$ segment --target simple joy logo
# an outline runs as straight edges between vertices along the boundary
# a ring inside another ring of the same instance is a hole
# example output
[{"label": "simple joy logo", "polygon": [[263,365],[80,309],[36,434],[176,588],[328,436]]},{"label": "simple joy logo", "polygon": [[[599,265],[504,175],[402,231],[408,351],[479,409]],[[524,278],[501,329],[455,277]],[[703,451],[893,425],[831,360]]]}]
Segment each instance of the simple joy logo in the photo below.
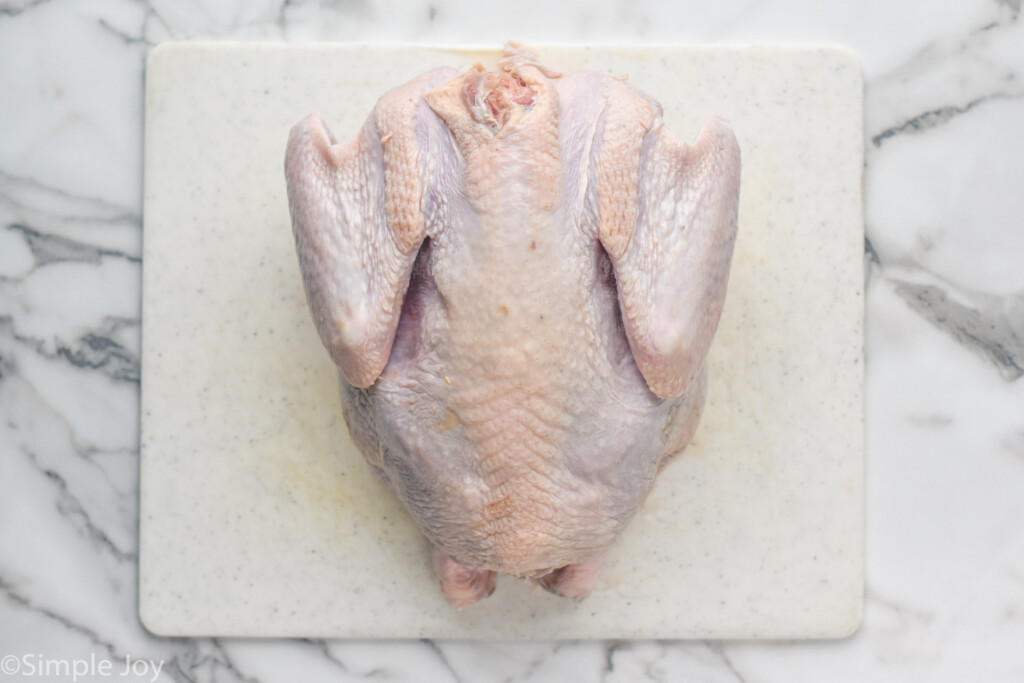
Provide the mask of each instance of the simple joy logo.
[{"label": "simple joy logo", "polygon": [[38,677],[70,679],[74,683],[80,679],[89,678],[106,677],[155,682],[164,667],[164,660],[138,659],[129,655],[122,661],[105,659],[92,655],[88,658],[54,658],[35,653],[21,655],[9,654],[0,659],[0,672],[10,677],[18,676],[26,678]]}]

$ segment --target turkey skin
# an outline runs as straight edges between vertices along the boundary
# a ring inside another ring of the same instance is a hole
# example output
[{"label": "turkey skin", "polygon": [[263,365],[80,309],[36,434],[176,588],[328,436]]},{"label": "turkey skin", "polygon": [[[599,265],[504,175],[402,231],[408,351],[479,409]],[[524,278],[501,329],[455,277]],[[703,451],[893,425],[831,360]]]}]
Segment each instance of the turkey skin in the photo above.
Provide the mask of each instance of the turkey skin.
[{"label": "turkey skin", "polygon": [[433,547],[433,562],[444,596],[458,608],[491,593],[497,572],[528,578],[561,595],[581,599],[595,584],[602,555],[634,517],[666,460],[686,447],[699,421],[707,384],[705,361],[723,307],[736,232],[740,163],[738,142],[725,121],[713,117],[689,146],[665,129],[657,101],[619,79],[593,70],[561,75],[538,63],[533,51],[510,43],[496,69],[434,69],[383,95],[356,138],[339,143],[315,114],[296,124],[289,137],[285,167],[293,229],[310,310],[324,345],[340,371],[344,416],[355,444],[398,496]]}]

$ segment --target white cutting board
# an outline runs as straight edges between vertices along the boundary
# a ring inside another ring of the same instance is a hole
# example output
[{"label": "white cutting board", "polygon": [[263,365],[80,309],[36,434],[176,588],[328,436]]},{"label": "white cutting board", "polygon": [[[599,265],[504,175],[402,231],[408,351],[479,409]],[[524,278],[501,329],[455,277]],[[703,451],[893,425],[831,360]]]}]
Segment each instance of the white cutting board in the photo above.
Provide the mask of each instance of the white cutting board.
[{"label": "white cutting board", "polygon": [[497,62],[498,46],[479,49],[322,45],[192,44],[163,45],[152,53],[147,72],[145,184],[140,593],[140,617],[151,631],[164,635],[343,637],[568,638],[822,638],[847,636],[859,625],[863,595],[863,360],[862,77],[858,59],[840,49],[661,47],[540,47],[540,61],[558,70],[593,68],[619,73],[663,102],[667,126],[688,141],[714,112],[728,118],[741,143],[743,163],[739,234],[727,303],[710,359],[710,398],[698,434],[686,453],[664,470],[640,514],[608,555],[595,592],[580,603],[559,599],[520,580],[502,576],[492,597],[459,612],[445,604],[431,572],[426,543],[397,501],[377,480],[349,441],[340,413],[336,374],[307,312],[292,241],[282,166],[289,127],[309,112],[320,112],[340,140],[353,137],[381,93],[434,66]]}]

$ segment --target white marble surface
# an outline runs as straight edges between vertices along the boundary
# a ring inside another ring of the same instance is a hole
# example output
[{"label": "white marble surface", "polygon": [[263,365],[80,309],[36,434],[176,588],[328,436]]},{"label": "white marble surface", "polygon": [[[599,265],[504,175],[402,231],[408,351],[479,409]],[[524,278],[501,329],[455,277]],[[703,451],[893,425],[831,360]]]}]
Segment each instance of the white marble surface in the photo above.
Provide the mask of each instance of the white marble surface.
[{"label": "white marble surface", "polygon": [[[50,661],[108,661],[118,674],[126,662],[161,664],[162,681],[396,680],[459,681],[908,681],[1020,681],[1024,672],[1024,381],[1023,193],[1024,43],[1019,0],[868,2],[839,5],[797,0],[737,0],[691,5],[644,2],[517,2],[495,7],[458,2],[194,2],[106,0],[2,0],[0,9],[0,351],[0,660],[12,681]],[[138,406],[143,63],[149,48],[163,40],[202,37],[463,42],[499,42],[510,36],[526,41],[843,42],[861,54],[866,70],[867,352],[867,600],[863,628],[848,640],[817,643],[546,641],[528,643],[283,641],[153,638],[136,619]]]},{"label": "white marble surface", "polygon": [[281,158],[288,129],[312,110],[323,113],[339,140],[355,134],[381,93],[433,67],[496,63],[501,51],[354,46],[296,46],[190,42],[164,46],[148,59],[144,209],[140,573],[140,614],[149,630],[166,635],[249,635],[500,638],[795,638],[846,636],[859,626],[863,599],[863,89],[860,63],[848,50],[829,48],[542,47],[540,62],[561,72],[585,68],[629,75],[629,82],[659,98],[667,127],[690,140],[714,111],[731,122],[744,152],[739,228],[726,304],[709,359],[710,393],[700,428],[683,456],[663,470],[644,507],[605,557],[595,591],[582,603],[562,600],[527,582],[503,576],[494,595],[458,613],[446,604],[430,567],[427,543],[393,494],[373,474],[344,431],[334,365],[322,347],[306,305],[291,231]]}]

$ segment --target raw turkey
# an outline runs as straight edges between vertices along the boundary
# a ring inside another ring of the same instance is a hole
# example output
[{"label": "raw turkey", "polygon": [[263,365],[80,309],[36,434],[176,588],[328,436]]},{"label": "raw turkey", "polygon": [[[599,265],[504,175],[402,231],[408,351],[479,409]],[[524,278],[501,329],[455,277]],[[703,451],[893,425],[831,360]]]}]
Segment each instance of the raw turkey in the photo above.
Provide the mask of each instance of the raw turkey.
[{"label": "raw turkey", "polygon": [[287,147],[286,174],[295,241],[309,305],[321,340],[340,371],[345,418],[353,441],[396,494],[433,546],[433,564],[444,595],[456,608],[468,605],[493,592],[496,572],[529,578],[562,597],[581,598],[594,588],[602,556],[636,514],[662,466],[690,442],[701,414],[707,382],[705,360],[723,308],[736,230],[740,164],[739,144],[723,119],[708,120],[691,146],[681,142],[664,127],[658,102],[620,79],[590,70],[561,75],[538,63],[534,52],[510,43],[495,70],[436,68],[383,95],[356,138],[338,143],[318,116],[311,115],[294,126]]}]

